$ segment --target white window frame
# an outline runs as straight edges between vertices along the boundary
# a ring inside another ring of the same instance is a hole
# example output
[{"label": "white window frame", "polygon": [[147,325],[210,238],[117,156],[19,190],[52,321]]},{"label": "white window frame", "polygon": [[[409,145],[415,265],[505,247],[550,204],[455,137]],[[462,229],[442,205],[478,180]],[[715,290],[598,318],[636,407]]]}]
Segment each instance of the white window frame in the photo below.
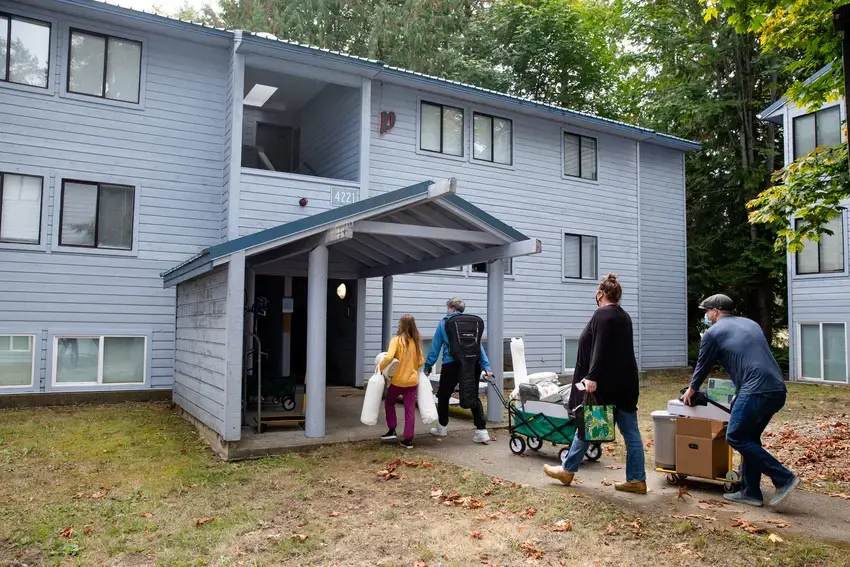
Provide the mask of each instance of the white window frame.
[{"label": "white window frame", "polygon": [[[560,153],[560,177],[564,180],[596,185],[600,184],[601,173],[600,144],[600,137],[598,133],[588,132],[578,128],[561,127],[560,132],[560,139],[559,143]],[[565,175],[564,171],[565,167],[565,135],[567,134],[594,139],[596,143],[596,179],[589,179],[578,176]]]},{"label": "white window frame", "polygon": [[[139,252],[139,242],[140,208],[143,188],[140,182],[136,180],[105,175],[95,175],[88,178],[79,179],[74,176],[61,177],[57,178],[53,198],[53,219],[51,245],[52,253],[84,254],[137,257]],[[128,250],[92,247],[60,245],[60,238],[62,214],[62,199],[64,182],[71,182],[128,186],[134,188],[134,200],[132,248]]]},{"label": "white window frame", "polygon": [[[475,107],[471,107],[470,112],[471,121],[469,126],[470,136],[470,140],[469,163],[477,165],[499,168],[512,171],[516,169],[516,129],[517,121],[514,115],[503,112],[495,112],[486,109]],[[474,118],[476,114],[498,119],[509,120],[511,123],[511,164],[505,164],[479,159],[474,157]]]},{"label": "white window frame", "polygon": [[[420,97],[417,97],[415,112],[416,131],[415,144],[415,152],[417,155],[430,157],[438,160],[451,160],[461,162],[468,162],[470,138],[469,129],[470,127],[468,118],[471,116],[470,110],[468,105],[448,98],[437,96]],[[421,132],[422,126],[421,121],[421,108],[423,103],[435,105],[441,105],[463,110],[464,116],[463,132],[462,153],[460,156],[451,155],[440,152],[430,151],[421,149]]]},{"label": "white window frame", "polygon": [[[791,263],[791,270],[792,278],[800,280],[805,279],[818,279],[844,277],[850,276],[850,267],[848,267],[848,261],[850,261],[850,235],[848,235],[848,224],[847,209],[842,209],[839,214],[842,216],[842,225],[844,233],[843,244],[844,267],[843,271],[835,272],[823,272],[804,274],[797,274],[797,252],[789,252]],[[790,220],[792,226],[796,228],[797,217],[792,217]],[[812,241],[807,241],[803,243],[819,244]]]},{"label": "white window frame", "polygon": [[[82,331],[55,331],[51,330],[48,356],[51,371],[48,385],[51,390],[97,390],[120,389],[145,389],[150,387],[151,378],[152,348],[152,333],[144,331],[135,332],[131,331],[102,332],[102,333]],[[119,383],[113,382],[103,383],[103,350],[105,338],[145,338],[143,381]],[[87,339],[98,338],[98,374],[96,382],[57,382],[58,340],[64,338]]]},{"label": "white window frame", "polygon": [[566,344],[566,340],[575,340],[578,344],[579,337],[575,336],[571,334],[565,334],[561,336],[562,358],[562,365],[563,371],[566,376],[573,376],[575,371],[575,367],[569,368],[566,365],[566,351],[567,353]]},{"label": "white window frame", "polygon": [[24,19],[35,20],[50,24],[50,39],[48,69],[48,82],[46,88],[2,81],[0,81],[0,89],[9,89],[49,96],[52,97],[56,95],[56,81],[57,47],[59,40],[59,23],[57,19],[37,11],[25,12],[15,9],[10,9],[5,6],[0,6],[0,12],[16,17]]},{"label": "white window frame", "polygon": [[[823,321],[821,322],[798,322],[796,326],[797,345],[795,349],[797,375],[801,381],[806,381],[827,384],[847,384],[850,373],[850,350],[847,345],[847,323],[840,321]],[[845,377],[844,381],[826,380],[824,370],[824,356],[823,325],[842,325],[844,329],[845,347]],[[802,326],[815,326],[819,326],[820,368],[821,378],[804,377],[802,371]]]},{"label": "white window frame", "polygon": [[30,392],[38,389],[39,383],[37,376],[40,371],[40,350],[41,331],[31,330],[17,330],[9,328],[0,327],[0,340],[8,336],[11,352],[27,352],[19,349],[12,350],[12,336],[25,336],[29,337],[32,348],[32,373],[30,383],[25,385],[20,385],[0,386],[0,394],[20,392]]},{"label": "white window frame", "polygon": [[[486,278],[489,274],[486,272],[477,272],[473,271],[473,265],[472,264],[466,265],[463,268],[466,273],[468,277],[482,278]],[[514,270],[515,267],[514,262],[515,258],[502,258],[505,262],[509,264],[511,269],[509,273],[505,273],[504,276],[505,279],[513,279],[515,275]],[[489,262],[478,262],[481,263],[485,263],[489,264]]]},{"label": "white window frame", "polygon": [[817,114],[838,107],[838,120],[841,142],[844,142],[843,127],[844,118],[842,115],[842,103],[826,105],[813,112],[804,112],[796,115],[790,118],[791,122],[791,136],[789,136],[789,140],[791,148],[791,154],[792,162],[799,158],[795,158],[796,150],[795,136],[796,132],[796,125],[800,119],[810,116],[814,117],[815,127],[814,125],[815,143],[816,148],[823,146],[818,143],[817,128]]},{"label": "white window frame", "polygon": [[[563,283],[594,284],[598,284],[599,276],[601,272],[600,265],[601,238],[598,234],[574,230],[562,229],[560,237],[560,247],[561,251],[560,268],[559,266],[561,280]],[[578,278],[569,278],[564,276],[564,256],[565,252],[564,241],[566,236],[590,237],[596,239],[597,246],[596,249],[596,273],[589,278],[580,277]]]},{"label": "white window frame", "polygon": [[0,249],[15,250],[38,251],[46,251],[48,247],[48,239],[45,234],[44,231],[48,217],[48,209],[51,199],[50,192],[52,189],[52,177],[48,171],[17,166],[7,162],[0,162],[0,173],[36,177],[42,178],[42,188],[40,218],[39,223],[39,243],[0,242]]},{"label": "white window frame", "polygon": [[[148,37],[132,33],[127,33],[122,29],[99,25],[94,26],[89,22],[77,20],[63,22],[62,29],[62,64],[60,69],[59,96],[71,100],[92,104],[106,105],[126,110],[143,111],[146,106],[146,76],[149,47]],[[70,35],[72,29],[83,33],[88,32],[141,43],[142,47],[140,66],[139,91],[139,103],[109,99],[102,97],[70,92],[68,88],[70,57]]]}]

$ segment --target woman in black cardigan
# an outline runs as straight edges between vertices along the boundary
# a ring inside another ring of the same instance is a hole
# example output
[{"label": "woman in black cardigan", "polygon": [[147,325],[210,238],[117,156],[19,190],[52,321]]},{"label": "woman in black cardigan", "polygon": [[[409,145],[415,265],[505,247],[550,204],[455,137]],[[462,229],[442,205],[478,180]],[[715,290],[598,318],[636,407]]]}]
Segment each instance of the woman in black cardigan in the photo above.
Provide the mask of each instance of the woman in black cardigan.
[{"label": "woman in black cardigan", "polygon": [[[622,287],[615,274],[608,274],[599,284],[596,294],[598,308],[580,336],[569,406],[573,409],[583,402],[584,393],[575,386],[583,381],[588,393],[593,393],[600,403],[616,406],[616,422],[625,442],[627,455],[626,472],[626,482],[615,484],[616,490],[643,494],[647,492],[643,441],[639,431],[637,415],[637,403],[639,394],[637,365],[634,350],[632,319],[619,304],[622,294]],[[544,466],[545,473],[567,485],[571,483],[588,447],[588,443],[580,440],[577,433],[562,466]]]}]

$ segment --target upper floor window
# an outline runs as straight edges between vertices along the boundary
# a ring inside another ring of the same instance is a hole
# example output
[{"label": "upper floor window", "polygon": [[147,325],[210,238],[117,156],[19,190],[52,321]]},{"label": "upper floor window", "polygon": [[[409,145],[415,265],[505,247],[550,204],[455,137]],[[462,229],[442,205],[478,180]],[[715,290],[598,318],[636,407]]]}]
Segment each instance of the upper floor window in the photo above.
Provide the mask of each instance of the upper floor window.
[{"label": "upper floor window", "polygon": [[422,102],[420,110],[420,150],[455,156],[463,156],[464,142],[464,109],[427,102]]},{"label": "upper floor window", "polygon": [[131,250],[133,245],[133,235],[135,188],[128,186],[77,181],[63,181],[62,192],[59,244],[63,246]]},{"label": "upper floor window", "polygon": [[43,178],[39,177],[4,173],[0,172],[0,242],[31,244],[40,244]]},{"label": "upper floor window", "polygon": [[831,146],[841,143],[841,123],[839,106],[834,106],[807,115],[794,118],[793,123],[793,151],[795,160],[808,154],[820,146]]},{"label": "upper floor window", "polygon": [[0,13],[0,81],[45,88],[48,86],[51,27],[49,23]]},{"label": "upper floor window", "polygon": [[[845,255],[844,248],[845,237],[844,232],[844,214],[839,214],[826,224],[825,228],[830,230],[833,234],[822,233],[818,242],[810,241],[805,241],[802,250],[796,253],[796,271],[797,275],[844,272]],[[800,218],[795,222],[798,231],[804,223]]]},{"label": "upper floor window", "polygon": [[69,92],[125,102],[138,103],[140,95],[141,65],[142,43],[135,41],[72,29],[70,33],[70,47],[67,90]]},{"label": "upper floor window", "polygon": [[[488,263],[486,262],[471,264],[471,273],[487,273],[488,269]],[[512,275],[512,258],[504,258],[503,261],[503,270],[505,275]]]},{"label": "upper floor window", "polygon": [[564,132],[563,155],[564,176],[578,177],[590,180],[597,180],[597,142],[595,138],[568,133]]},{"label": "upper floor window", "polygon": [[473,159],[512,166],[512,120],[475,112],[473,112]]},{"label": "upper floor window", "polygon": [[589,279],[593,280],[597,279],[598,251],[597,237],[584,235],[564,234],[563,249],[563,278],[568,279]]}]

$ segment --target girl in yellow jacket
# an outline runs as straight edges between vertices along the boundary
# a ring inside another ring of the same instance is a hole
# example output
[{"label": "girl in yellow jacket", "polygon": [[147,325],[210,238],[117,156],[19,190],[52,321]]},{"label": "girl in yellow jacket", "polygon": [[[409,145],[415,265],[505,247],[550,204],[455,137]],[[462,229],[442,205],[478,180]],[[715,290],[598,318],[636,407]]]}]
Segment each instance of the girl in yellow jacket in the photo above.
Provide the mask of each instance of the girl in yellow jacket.
[{"label": "girl in yellow jacket", "polygon": [[404,435],[399,445],[406,448],[413,448],[412,439],[414,435],[416,398],[419,375],[419,369],[424,363],[420,335],[413,316],[407,314],[402,316],[399,322],[397,335],[390,342],[387,353],[378,367],[381,372],[390,365],[394,358],[398,360],[398,366],[391,379],[391,384],[387,392],[385,402],[385,410],[388,432],[381,437],[382,440],[393,440],[397,439],[396,429],[397,425],[397,418],[395,404],[399,395],[403,395],[404,409]]}]

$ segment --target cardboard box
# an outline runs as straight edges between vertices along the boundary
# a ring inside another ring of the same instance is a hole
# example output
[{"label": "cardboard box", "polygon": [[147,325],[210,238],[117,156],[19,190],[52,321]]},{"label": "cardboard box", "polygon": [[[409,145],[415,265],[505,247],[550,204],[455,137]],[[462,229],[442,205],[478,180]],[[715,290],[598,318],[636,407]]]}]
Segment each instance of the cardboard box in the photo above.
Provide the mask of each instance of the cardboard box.
[{"label": "cardboard box", "polygon": [[729,467],[729,447],[725,439],[726,431],[726,424],[721,421],[697,418],[678,418],[676,422],[676,472],[685,475],[712,479],[725,477]]}]

